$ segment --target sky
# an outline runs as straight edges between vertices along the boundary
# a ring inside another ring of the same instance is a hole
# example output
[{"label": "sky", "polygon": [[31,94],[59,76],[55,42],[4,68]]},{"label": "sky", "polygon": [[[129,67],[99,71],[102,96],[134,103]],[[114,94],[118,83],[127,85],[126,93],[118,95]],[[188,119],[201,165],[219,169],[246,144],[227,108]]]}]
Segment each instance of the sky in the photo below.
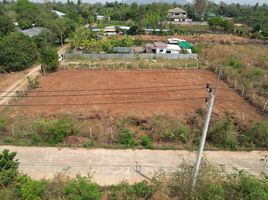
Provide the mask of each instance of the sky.
[{"label": "sky", "polygon": [[[268,4],[268,0],[211,0],[209,1],[213,1],[217,3],[221,2],[221,1],[229,4],[232,3],[248,4],[254,5],[258,2],[261,5],[265,3]],[[82,0],[82,2],[94,3],[99,2],[104,2],[102,3],[109,2],[113,2],[117,0]],[[44,0],[31,0],[29,1],[37,2],[41,2]],[[58,1],[66,2],[68,0],[55,0]],[[187,0],[186,1],[190,2],[193,0]],[[70,0],[75,2],[78,0]],[[120,1],[122,0],[118,0],[116,1]],[[126,0],[125,0],[123,1],[128,1]],[[176,2],[176,0],[173,1]]]}]

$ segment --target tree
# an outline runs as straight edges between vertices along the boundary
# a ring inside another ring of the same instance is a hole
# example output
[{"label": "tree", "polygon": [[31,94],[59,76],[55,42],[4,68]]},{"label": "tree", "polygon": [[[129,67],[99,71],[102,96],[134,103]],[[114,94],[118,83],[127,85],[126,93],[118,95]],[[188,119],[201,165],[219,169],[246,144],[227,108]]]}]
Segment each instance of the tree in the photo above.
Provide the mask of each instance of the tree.
[{"label": "tree", "polygon": [[9,185],[10,183],[14,181],[18,174],[18,169],[19,163],[17,159],[15,160],[16,153],[14,152],[9,152],[9,150],[5,150],[1,153],[0,154],[0,186],[5,187]]},{"label": "tree", "polygon": [[18,23],[20,28],[23,29],[27,29],[32,27],[32,21],[28,18],[22,18],[20,19],[19,19]]},{"label": "tree", "polygon": [[59,63],[57,50],[56,52],[55,48],[54,48],[47,44],[46,44],[41,48],[40,53],[40,61],[42,65],[42,70],[43,68],[44,73],[49,72],[53,72],[57,70]]},{"label": "tree", "polygon": [[203,17],[206,11],[208,4],[208,0],[195,0],[193,5],[195,14],[196,16]]},{"label": "tree", "polygon": [[9,17],[5,15],[0,15],[0,37],[3,36],[4,36],[13,31],[14,31],[15,27],[13,23],[12,24],[12,19]]},{"label": "tree", "polygon": [[1,65],[5,71],[11,72],[12,71],[20,71],[25,69],[30,66],[37,60],[38,54],[37,48],[35,44],[32,39],[27,36],[26,36],[21,33],[13,32],[8,35],[4,37],[0,38],[0,50],[1,48],[0,55]]}]

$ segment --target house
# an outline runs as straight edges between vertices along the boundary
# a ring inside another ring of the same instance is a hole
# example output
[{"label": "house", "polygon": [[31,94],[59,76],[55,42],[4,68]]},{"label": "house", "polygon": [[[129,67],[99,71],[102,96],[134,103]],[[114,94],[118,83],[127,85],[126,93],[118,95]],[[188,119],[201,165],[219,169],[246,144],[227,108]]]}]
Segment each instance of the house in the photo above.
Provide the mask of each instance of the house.
[{"label": "house", "polygon": [[180,46],[172,44],[167,44],[166,51],[167,54],[179,54],[181,50]]},{"label": "house", "polygon": [[127,34],[128,30],[130,30],[130,27],[128,26],[117,26],[118,31],[119,29],[119,34]]},{"label": "house", "polygon": [[168,21],[173,24],[181,24],[189,22],[193,22],[191,21],[193,20],[187,17],[187,12],[184,10],[178,7],[171,9],[168,10]]},{"label": "house", "polygon": [[212,12],[208,12],[207,14],[207,18],[208,20],[212,18],[216,17],[216,14]]},{"label": "house", "polygon": [[52,12],[58,16],[59,18],[63,18],[66,14],[62,12],[56,10],[52,10]]},{"label": "house", "polygon": [[101,15],[97,15],[96,17],[97,21],[101,21],[105,20],[105,16]]},{"label": "house", "polygon": [[161,32],[163,33],[166,32],[164,33],[169,32],[169,29],[158,29],[146,28],[144,29],[146,34],[160,33]]},{"label": "house", "polygon": [[38,27],[34,27],[32,28],[23,30],[19,29],[17,29],[17,31],[23,33],[23,34],[28,36],[30,37],[34,37],[40,35],[43,31],[47,30],[46,28]]},{"label": "house", "polygon": [[184,50],[191,54],[192,52],[192,46],[189,42],[185,41],[180,41],[182,42],[178,42],[179,47]]},{"label": "house", "polygon": [[108,26],[104,28],[104,31],[105,35],[110,36],[118,34],[116,32],[116,27],[114,26]]},{"label": "house", "polygon": [[167,48],[167,44],[166,44],[162,42],[152,42],[154,43],[150,43],[146,44],[145,49],[146,49],[146,53],[152,53],[161,54],[165,54],[167,49],[165,48]]}]

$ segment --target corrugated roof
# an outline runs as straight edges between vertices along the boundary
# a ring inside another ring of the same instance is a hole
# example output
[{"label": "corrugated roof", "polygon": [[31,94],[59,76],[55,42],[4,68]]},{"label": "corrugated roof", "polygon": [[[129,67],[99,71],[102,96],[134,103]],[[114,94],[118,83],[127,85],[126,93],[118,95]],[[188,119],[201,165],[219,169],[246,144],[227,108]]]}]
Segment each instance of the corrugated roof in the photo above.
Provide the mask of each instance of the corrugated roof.
[{"label": "corrugated roof", "polygon": [[177,45],[171,44],[167,44],[167,50],[179,51],[182,49]]},{"label": "corrugated roof", "polygon": [[178,45],[183,49],[191,49],[192,47],[192,46],[189,42],[185,41],[180,41],[182,42],[178,42]]},{"label": "corrugated roof", "polygon": [[42,31],[46,30],[46,28],[38,27],[34,27],[32,28],[19,31],[26,35],[30,37],[39,36],[37,35],[41,34]]},{"label": "corrugated roof", "polygon": [[169,9],[168,12],[171,13],[185,13],[187,12],[179,7],[175,7],[177,8]]},{"label": "corrugated roof", "polygon": [[168,45],[162,42],[153,42],[154,46],[157,48],[166,48],[167,46]]}]

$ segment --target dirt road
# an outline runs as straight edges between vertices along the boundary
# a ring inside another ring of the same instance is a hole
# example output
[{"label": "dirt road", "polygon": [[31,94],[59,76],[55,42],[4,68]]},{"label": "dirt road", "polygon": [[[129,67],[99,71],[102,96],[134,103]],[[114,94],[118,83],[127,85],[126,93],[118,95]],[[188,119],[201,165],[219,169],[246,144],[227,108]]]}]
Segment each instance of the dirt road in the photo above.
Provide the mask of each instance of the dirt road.
[{"label": "dirt road", "polygon": [[[130,150],[86,149],[79,148],[79,149],[43,147],[27,147],[1,146],[0,151],[7,149],[17,152],[17,157],[20,162],[20,171],[26,173],[35,179],[50,178],[60,172],[64,171],[72,177],[79,173],[82,175],[92,174],[94,181],[101,185],[105,185],[116,184],[124,180],[126,180],[131,183],[145,179],[149,179],[157,172],[161,170],[168,174],[176,170],[178,165],[184,161],[194,162],[196,156],[196,152],[182,151],[141,150]],[[225,166],[226,172],[230,173],[234,171],[234,169],[244,170],[252,174],[258,175],[262,172],[268,173],[268,151],[237,152],[219,151],[207,151],[205,154],[206,159],[210,162],[218,166]]]},{"label": "dirt road", "polygon": [[[21,72],[16,73],[12,74],[9,74],[6,80],[5,79],[3,80],[0,79],[0,81],[4,83],[5,84],[0,84],[0,86],[4,86],[0,88],[1,92],[0,96],[5,96],[2,98],[0,97],[0,105],[5,105],[9,103],[12,98],[8,96],[14,96],[16,95],[16,91],[24,90],[27,87],[28,83],[27,76],[34,77],[40,75],[41,66],[40,64],[36,65],[30,69],[26,69],[25,72],[27,73]],[[68,45],[66,45],[64,46],[58,50],[58,53],[59,55],[64,54],[64,53],[67,49]],[[15,83],[13,77],[15,77]],[[10,84],[8,83],[9,81],[10,83]]]}]

